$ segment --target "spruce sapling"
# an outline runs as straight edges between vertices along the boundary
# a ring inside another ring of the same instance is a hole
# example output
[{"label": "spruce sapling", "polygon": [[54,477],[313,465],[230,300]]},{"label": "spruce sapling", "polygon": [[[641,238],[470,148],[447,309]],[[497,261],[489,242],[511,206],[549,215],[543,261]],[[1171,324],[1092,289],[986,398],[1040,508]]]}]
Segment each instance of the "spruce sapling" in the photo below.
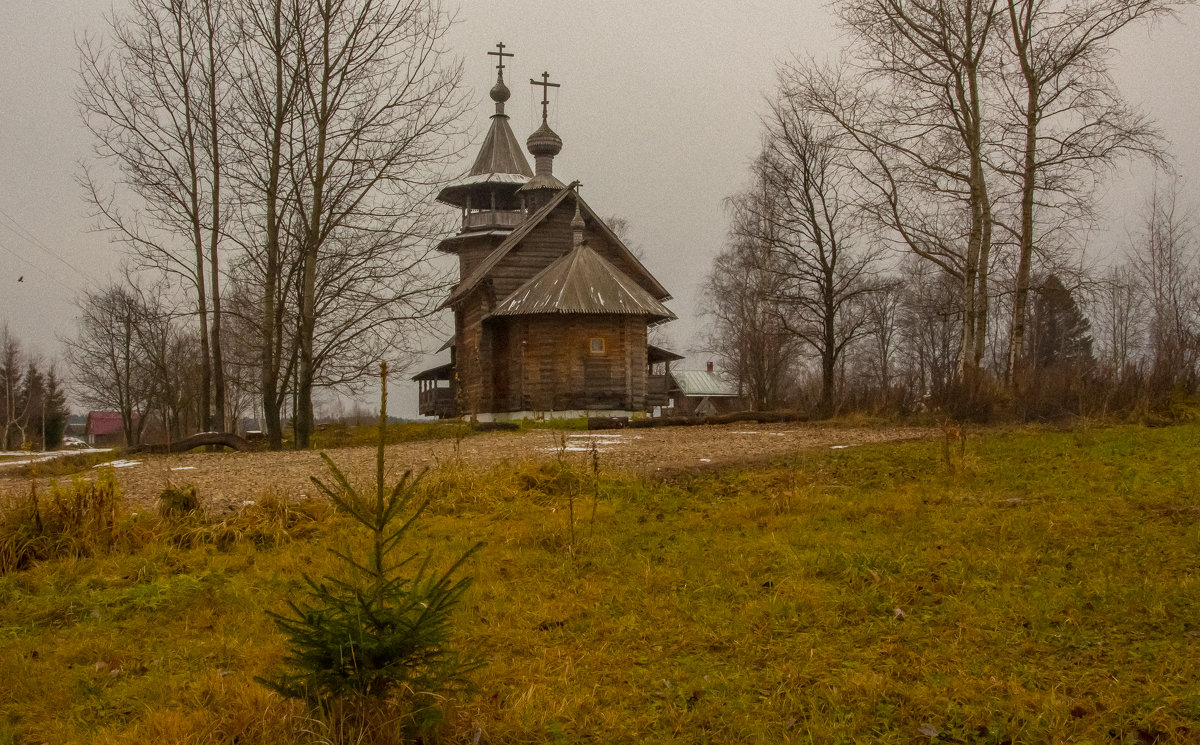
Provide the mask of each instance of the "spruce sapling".
[{"label": "spruce sapling", "polygon": [[312,481],[342,511],[369,531],[370,540],[365,557],[357,556],[352,548],[331,550],[342,562],[346,571],[340,576],[325,576],[319,582],[305,575],[309,599],[303,603],[289,602],[289,613],[269,613],[288,639],[288,671],[261,681],[281,694],[330,706],[349,696],[410,699],[413,695],[437,692],[459,682],[482,663],[464,658],[448,647],[452,611],[471,583],[471,577],[451,578],[482,543],[475,544],[443,573],[432,570],[429,557],[402,551],[402,540],[429,503],[429,497],[417,503],[420,478],[408,470],[389,492],[384,488],[384,435],[387,421],[386,364],[381,365],[381,408],[374,497],[360,494],[328,456],[321,454],[332,474],[332,487],[313,476]]}]

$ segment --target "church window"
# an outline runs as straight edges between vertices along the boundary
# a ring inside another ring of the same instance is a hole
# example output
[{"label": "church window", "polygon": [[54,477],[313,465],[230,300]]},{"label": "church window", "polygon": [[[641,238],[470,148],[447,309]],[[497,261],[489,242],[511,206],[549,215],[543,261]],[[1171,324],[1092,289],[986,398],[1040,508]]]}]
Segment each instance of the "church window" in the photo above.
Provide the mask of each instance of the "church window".
[{"label": "church window", "polygon": [[605,354],[605,340],[601,337],[593,337],[590,341],[590,350],[592,354]]}]

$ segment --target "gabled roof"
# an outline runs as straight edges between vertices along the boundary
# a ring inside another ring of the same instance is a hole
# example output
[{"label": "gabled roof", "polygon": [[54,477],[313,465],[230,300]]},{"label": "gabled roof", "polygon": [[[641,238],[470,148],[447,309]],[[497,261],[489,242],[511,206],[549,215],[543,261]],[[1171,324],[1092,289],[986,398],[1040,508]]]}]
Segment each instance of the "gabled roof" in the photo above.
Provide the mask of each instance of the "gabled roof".
[{"label": "gabled roof", "polygon": [[685,359],[685,357],[664,348],[658,347],[654,345],[647,345],[647,361],[653,363],[658,362],[670,362]]},{"label": "gabled roof", "polygon": [[716,372],[685,370],[671,370],[669,374],[684,396],[713,397],[733,397],[737,395],[736,388]]},{"label": "gabled roof", "polygon": [[647,316],[651,321],[674,319],[675,315],[647,291],[584,243],[556,260],[519,288],[496,307],[490,316],[508,316],[550,314],[586,314]]},{"label": "gabled roof", "polygon": [[580,182],[576,181],[568,185],[522,223],[466,277],[461,280],[440,308],[450,307],[477,286],[496,266],[513,249],[536,227],[542,223],[570,194],[579,199],[581,210],[587,214],[600,231],[617,249],[650,283],[653,288],[652,295],[658,300],[663,301],[671,299],[669,292],[659,283],[615,234],[575,191]]}]

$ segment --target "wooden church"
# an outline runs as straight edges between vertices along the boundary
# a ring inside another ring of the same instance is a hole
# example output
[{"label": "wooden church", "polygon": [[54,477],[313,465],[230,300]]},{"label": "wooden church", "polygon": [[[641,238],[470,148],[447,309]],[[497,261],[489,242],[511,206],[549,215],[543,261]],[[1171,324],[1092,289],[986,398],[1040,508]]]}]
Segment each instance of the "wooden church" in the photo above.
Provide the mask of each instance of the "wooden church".
[{"label": "wooden church", "polygon": [[564,144],[547,123],[549,75],[529,82],[543,87],[542,124],[525,143],[535,162],[531,170],[503,111],[511,93],[503,80],[504,58],[513,56],[498,44],[498,80],[489,93],[496,106],[489,130],[469,173],[442,189],[437,200],[461,210],[461,230],[440,242],[439,250],[459,257],[459,279],[442,307],[453,310],[455,335],[448,343],[451,362],[417,374],[422,415],[496,421],[586,416],[637,417],[667,404],[667,366],[679,356],[648,344],[648,328],[676,318],[664,304],[670,295],[579,194],[579,183],[564,184],[553,174],[553,160]]}]

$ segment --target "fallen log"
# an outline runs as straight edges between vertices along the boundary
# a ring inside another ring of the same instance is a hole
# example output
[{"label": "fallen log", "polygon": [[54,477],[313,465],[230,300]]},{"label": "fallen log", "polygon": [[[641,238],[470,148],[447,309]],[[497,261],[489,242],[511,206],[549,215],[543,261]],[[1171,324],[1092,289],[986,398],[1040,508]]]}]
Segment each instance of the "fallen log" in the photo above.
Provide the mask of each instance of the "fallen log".
[{"label": "fallen log", "polygon": [[129,453],[149,453],[153,454],[170,453],[182,453],[198,447],[207,446],[222,446],[239,451],[250,451],[255,449],[247,440],[233,433],[204,432],[174,442],[143,445],[129,449]]}]

